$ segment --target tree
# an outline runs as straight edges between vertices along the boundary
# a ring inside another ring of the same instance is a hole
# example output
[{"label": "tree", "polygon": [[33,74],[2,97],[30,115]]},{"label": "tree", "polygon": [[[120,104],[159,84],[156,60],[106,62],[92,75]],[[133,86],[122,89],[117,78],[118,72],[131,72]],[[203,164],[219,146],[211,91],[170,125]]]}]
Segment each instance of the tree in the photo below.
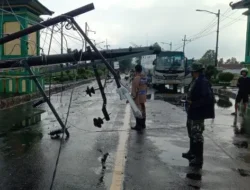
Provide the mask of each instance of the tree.
[{"label": "tree", "polygon": [[225,64],[224,63],[224,59],[222,58],[220,58],[219,63],[218,61],[219,65]]},{"label": "tree", "polygon": [[224,72],[226,73],[220,73],[219,76],[219,80],[222,82],[231,82],[233,80],[234,76],[235,75],[229,72]]},{"label": "tree", "polygon": [[207,66],[207,67],[205,71],[205,75],[210,81],[212,77],[215,78],[216,78],[216,77],[218,73],[218,71],[216,67],[212,65],[211,65]]},{"label": "tree", "polygon": [[231,59],[226,59],[228,60],[224,63],[227,64],[239,64],[239,63],[236,58],[232,57]]},{"label": "tree", "polygon": [[202,57],[199,61],[205,66],[211,65],[215,65],[215,51],[213,50],[208,50]]},{"label": "tree", "polygon": [[[71,72],[72,71],[68,70],[66,71],[65,71],[68,76],[69,78],[69,76]],[[69,65],[69,63],[66,63],[66,67],[70,66]]]},{"label": "tree", "polygon": [[125,72],[126,70],[130,70],[132,67],[132,59],[127,59],[119,62],[120,70],[121,72]]}]

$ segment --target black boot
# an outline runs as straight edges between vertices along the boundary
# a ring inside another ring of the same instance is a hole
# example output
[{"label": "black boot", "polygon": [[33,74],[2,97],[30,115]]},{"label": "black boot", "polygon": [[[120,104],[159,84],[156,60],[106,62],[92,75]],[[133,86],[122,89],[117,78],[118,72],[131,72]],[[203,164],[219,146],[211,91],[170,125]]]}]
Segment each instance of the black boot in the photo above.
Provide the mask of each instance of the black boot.
[{"label": "black boot", "polygon": [[192,138],[190,138],[190,148],[188,152],[187,153],[183,153],[182,156],[182,157],[187,159],[190,160],[194,159],[195,158],[194,154],[193,150],[194,152],[194,144]]},{"label": "black boot", "polygon": [[146,118],[143,118],[142,121],[142,128],[145,129],[146,127]]},{"label": "black boot", "polygon": [[136,118],[136,124],[133,128],[132,126],[131,129],[134,130],[140,131],[141,129],[141,123],[139,118]]},{"label": "black boot", "polygon": [[203,142],[196,142],[194,147],[195,151],[194,150],[195,154],[195,158],[191,160],[189,166],[200,168],[202,168],[203,164]]}]

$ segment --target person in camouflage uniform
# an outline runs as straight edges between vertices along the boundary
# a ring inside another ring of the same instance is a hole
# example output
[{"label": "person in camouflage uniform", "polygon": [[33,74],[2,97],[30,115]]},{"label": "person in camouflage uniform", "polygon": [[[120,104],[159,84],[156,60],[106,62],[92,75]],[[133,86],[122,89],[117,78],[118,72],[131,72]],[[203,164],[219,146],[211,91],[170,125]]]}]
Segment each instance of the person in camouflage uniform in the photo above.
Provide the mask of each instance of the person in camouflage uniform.
[{"label": "person in camouflage uniform", "polygon": [[[193,145],[193,140],[191,134],[191,120],[187,119],[189,118],[187,117],[186,127],[187,127],[188,136],[190,140],[190,148],[188,152],[187,153],[183,153],[182,156],[182,157],[187,159],[190,160],[194,158],[193,152],[192,147],[193,149],[192,143]],[[185,106],[185,110],[188,112],[189,105],[188,102],[191,101],[191,90],[193,87],[195,83],[195,79],[193,78],[191,83],[189,85],[187,89],[188,89],[186,100],[187,100]]]},{"label": "person in camouflage uniform", "polygon": [[190,86],[187,98],[188,107],[187,110],[187,126],[188,132],[190,139],[190,149],[187,153],[183,153],[183,157],[190,160],[190,166],[198,167],[202,167],[203,163],[203,145],[204,143],[203,132],[205,128],[205,124],[204,123],[205,119],[211,119],[215,118],[214,105],[214,98],[213,91],[209,82],[205,77],[203,73],[204,68],[203,68],[202,64],[198,63],[193,63],[191,71],[192,71],[193,80]]}]

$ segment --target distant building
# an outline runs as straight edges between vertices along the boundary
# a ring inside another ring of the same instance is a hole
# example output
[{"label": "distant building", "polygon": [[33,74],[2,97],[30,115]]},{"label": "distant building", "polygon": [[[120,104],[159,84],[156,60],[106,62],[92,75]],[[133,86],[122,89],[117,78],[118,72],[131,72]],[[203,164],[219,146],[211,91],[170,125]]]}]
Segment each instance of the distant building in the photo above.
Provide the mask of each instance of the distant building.
[{"label": "distant building", "polygon": [[218,66],[218,70],[225,72],[230,72],[234,74],[239,74],[241,69],[245,66],[241,64],[219,64]]}]

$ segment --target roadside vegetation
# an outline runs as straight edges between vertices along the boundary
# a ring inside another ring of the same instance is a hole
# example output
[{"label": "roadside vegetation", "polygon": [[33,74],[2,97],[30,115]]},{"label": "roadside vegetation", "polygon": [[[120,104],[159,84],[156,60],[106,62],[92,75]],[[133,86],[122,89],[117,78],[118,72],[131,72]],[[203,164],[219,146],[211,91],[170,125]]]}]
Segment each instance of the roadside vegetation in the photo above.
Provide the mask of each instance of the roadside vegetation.
[{"label": "roadside vegetation", "polygon": [[[62,72],[53,73],[51,76],[51,83],[56,83],[69,82],[74,80],[75,78],[75,73],[76,75],[76,80],[78,80],[89,79],[95,77],[94,72],[92,68],[80,68],[77,70],[70,70]],[[103,66],[98,66],[98,72],[101,77],[106,76],[107,74],[107,69]],[[46,76],[45,79],[45,83],[48,84],[50,83],[50,76]]]}]

